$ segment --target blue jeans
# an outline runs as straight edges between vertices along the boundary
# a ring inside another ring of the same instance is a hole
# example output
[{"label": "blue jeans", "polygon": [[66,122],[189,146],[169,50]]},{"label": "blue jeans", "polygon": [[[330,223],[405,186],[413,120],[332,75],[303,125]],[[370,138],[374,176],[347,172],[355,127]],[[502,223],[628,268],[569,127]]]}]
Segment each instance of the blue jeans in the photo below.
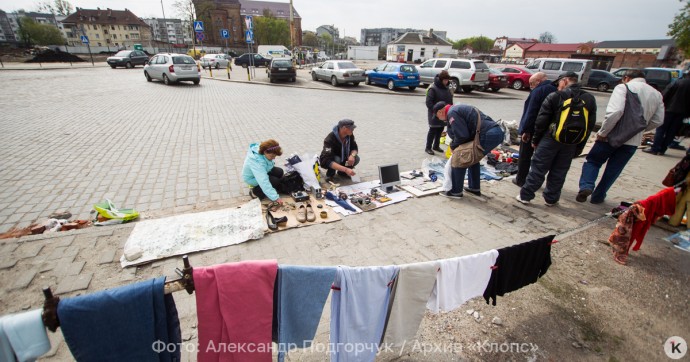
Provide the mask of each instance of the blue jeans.
[{"label": "blue jeans", "polygon": [[[462,193],[463,189],[466,171],[469,170],[468,188],[475,190],[480,190],[480,175],[481,167],[479,163],[478,163],[467,168],[451,168],[452,187],[450,192],[455,194]],[[499,127],[493,127],[487,131],[484,135],[480,135],[480,144],[484,150],[484,155],[488,154],[488,153],[500,144],[504,138],[504,131]]]},{"label": "blue jeans", "polygon": [[[603,202],[606,197],[608,191],[636,151],[638,147],[630,145],[623,145],[617,148],[613,148],[608,142],[597,141],[589,152],[583,165],[579,185],[579,190],[593,190],[591,201],[595,203]],[[601,166],[606,163],[604,172],[598,184],[594,188]]]}]

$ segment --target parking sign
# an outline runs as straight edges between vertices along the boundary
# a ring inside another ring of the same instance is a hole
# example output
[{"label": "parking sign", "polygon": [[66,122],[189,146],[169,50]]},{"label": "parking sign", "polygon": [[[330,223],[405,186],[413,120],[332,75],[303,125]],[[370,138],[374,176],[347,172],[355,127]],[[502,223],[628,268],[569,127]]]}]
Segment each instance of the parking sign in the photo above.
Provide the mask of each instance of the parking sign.
[{"label": "parking sign", "polygon": [[222,38],[227,39],[229,38],[229,30],[227,29],[221,29],[220,33]]}]

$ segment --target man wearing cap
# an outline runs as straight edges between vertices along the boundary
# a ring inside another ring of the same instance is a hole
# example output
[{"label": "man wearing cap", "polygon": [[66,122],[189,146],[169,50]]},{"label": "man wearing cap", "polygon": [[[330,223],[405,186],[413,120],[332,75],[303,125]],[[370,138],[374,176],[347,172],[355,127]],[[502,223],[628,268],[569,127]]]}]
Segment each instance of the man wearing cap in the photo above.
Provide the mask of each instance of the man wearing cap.
[{"label": "man wearing cap", "polygon": [[[542,104],[536,120],[532,143],[535,150],[530,169],[525,182],[516,198],[520,203],[527,204],[535,197],[535,193],[542,185],[548,173],[548,177],[543,194],[544,199],[547,206],[555,206],[559,201],[562,189],[573,158],[579,155],[582,151],[596,122],[596,113],[597,109],[595,97],[582,90],[578,82],[578,75],[572,71],[561,74],[552,84],[559,90],[548,95]],[[561,116],[561,108],[564,102],[570,98],[584,101],[584,108],[588,114],[587,129],[584,130],[584,136],[578,144],[560,143],[551,134],[552,128],[557,125]]]},{"label": "man wearing cap", "polygon": [[352,120],[348,119],[344,119],[339,121],[332,131],[324,140],[324,145],[319,160],[321,166],[327,169],[326,176],[328,180],[335,176],[337,170],[339,176],[351,177],[356,174],[353,168],[359,163],[358,148],[353,132],[356,126]]}]

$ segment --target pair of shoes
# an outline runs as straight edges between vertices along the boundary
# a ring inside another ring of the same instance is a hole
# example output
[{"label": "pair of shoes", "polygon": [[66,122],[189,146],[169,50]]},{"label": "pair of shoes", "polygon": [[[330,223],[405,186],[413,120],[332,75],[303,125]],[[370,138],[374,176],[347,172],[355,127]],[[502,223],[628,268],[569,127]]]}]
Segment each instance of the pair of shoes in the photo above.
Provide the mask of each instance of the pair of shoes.
[{"label": "pair of shoes", "polygon": [[453,199],[460,199],[463,197],[463,193],[453,193],[450,191],[442,191],[444,192],[440,192],[439,195],[442,196]]},{"label": "pair of shoes", "polygon": [[315,214],[311,205],[312,204],[301,204],[298,209],[297,212],[297,220],[301,223],[303,223],[307,221],[312,222],[316,220]]},{"label": "pair of shoes", "polygon": [[642,152],[648,153],[654,155],[663,155],[663,153],[652,150],[654,149],[648,148],[650,149],[643,149]]},{"label": "pair of shoes", "polygon": [[481,191],[478,189],[472,189],[468,187],[464,187],[464,191],[465,191],[477,196],[481,196]]},{"label": "pair of shoes", "polygon": [[270,210],[267,210],[266,215],[266,219],[267,225],[270,230],[277,230],[278,228],[276,221]]},{"label": "pair of shoes", "polygon": [[433,147],[433,151],[438,151],[436,152],[444,153],[445,151],[439,147],[435,147],[434,149]]},{"label": "pair of shoes", "polygon": [[512,181],[513,184],[519,187],[522,187],[524,183],[519,183],[517,180],[517,178],[513,178]]},{"label": "pair of shoes", "polygon": [[516,197],[516,200],[521,203],[524,204],[529,204],[530,202],[529,200],[525,200],[521,199],[521,197],[519,193]]},{"label": "pair of shoes", "polygon": [[579,191],[576,197],[576,201],[579,202],[585,202],[590,195],[592,194],[592,190],[586,189],[584,189]]},{"label": "pair of shoes", "polygon": [[253,193],[253,189],[250,189],[249,192],[249,196],[253,199],[257,198],[257,196]]},{"label": "pair of shoes", "polygon": [[547,201],[545,201],[545,205],[548,207],[552,207],[558,205],[558,201],[551,203]]},{"label": "pair of shoes", "polygon": [[434,155],[435,154],[434,151],[433,151],[430,149],[425,149],[425,152],[430,155]]}]

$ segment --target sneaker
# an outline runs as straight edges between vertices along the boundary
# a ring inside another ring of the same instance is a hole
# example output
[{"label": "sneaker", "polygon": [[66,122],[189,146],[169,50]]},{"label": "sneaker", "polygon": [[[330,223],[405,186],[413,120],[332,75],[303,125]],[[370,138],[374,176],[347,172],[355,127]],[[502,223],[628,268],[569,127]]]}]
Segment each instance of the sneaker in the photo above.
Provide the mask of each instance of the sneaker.
[{"label": "sneaker", "polygon": [[250,188],[249,193],[250,198],[254,199],[258,197],[253,193],[253,189],[251,189]]},{"label": "sneaker", "polygon": [[519,193],[516,197],[516,200],[521,203],[524,204],[529,204],[530,202],[531,201],[521,199],[521,197]]},{"label": "sneaker", "polygon": [[477,196],[481,196],[481,191],[478,189],[472,189],[468,187],[464,187],[464,191],[465,191]]},{"label": "sneaker", "polygon": [[545,201],[545,205],[548,207],[552,207],[558,205],[558,201],[551,203],[550,203],[547,201]]},{"label": "sneaker", "polygon": [[425,149],[425,152],[430,155],[434,155],[435,154],[434,151],[433,151],[430,149]]},{"label": "sneaker", "polygon": [[433,148],[433,151],[438,151],[436,152],[444,153],[445,151],[439,147],[435,147],[437,148]]},{"label": "sneaker", "polygon": [[450,191],[442,191],[444,192],[440,192],[439,195],[442,196],[449,198],[456,199],[460,199],[463,197],[463,193],[453,193]]},{"label": "sneaker", "polygon": [[576,201],[579,202],[585,202],[590,195],[592,194],[592,190],[586,189],[584,189],[579,191],[576,197]]},{"label": "sneaker", "polygon": [[518,178],[513,178],[512,181],[512,183],[519,187],[522,187],[523,185],[523,184],[518,182],[517,179]]}]

